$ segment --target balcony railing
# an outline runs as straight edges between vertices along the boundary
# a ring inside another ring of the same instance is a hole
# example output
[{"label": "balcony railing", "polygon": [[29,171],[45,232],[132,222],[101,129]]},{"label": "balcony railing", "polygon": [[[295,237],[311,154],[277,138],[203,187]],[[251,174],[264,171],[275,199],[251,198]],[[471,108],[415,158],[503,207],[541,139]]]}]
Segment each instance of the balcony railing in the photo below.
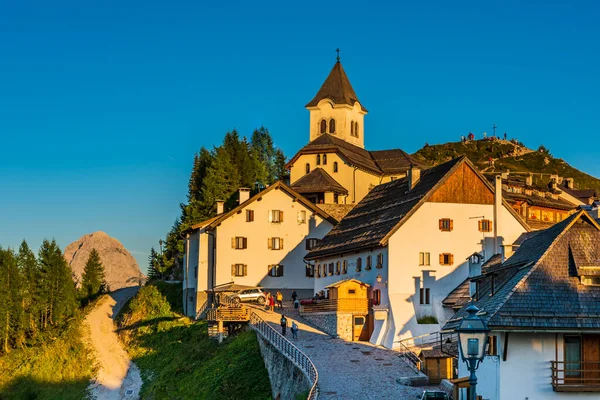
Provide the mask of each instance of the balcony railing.
[{"label": "balcony railing", "polygon": [[551,361],[552,375],[552,384],[554,391],[561,392],[600,392],[600,361],[595,362]]},{"label": "balcony railing", "polygon": [[301,312],[307,313],[324,312],[345,312],[368,313],[369,309],[369,299],[347,299],[343,298],[341,299],[333,299],[317,300],[309,303],[301,304]]},{"label": "balcony railing", "polygon": [[228,321],[232,322],[239,321],[249,321],[250,317],[250,311],[245,307],[219,307],[221,308],[211,309],[207,310],[207,314],[206,319],[209,321]]}]

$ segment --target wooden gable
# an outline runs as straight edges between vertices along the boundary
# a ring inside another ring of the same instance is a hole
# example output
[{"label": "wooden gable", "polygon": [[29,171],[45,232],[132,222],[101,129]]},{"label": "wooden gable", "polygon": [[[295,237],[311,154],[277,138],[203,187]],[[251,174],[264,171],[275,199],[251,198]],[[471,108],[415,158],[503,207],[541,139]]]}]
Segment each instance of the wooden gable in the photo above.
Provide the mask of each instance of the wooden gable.
[{"label": "wooden gable", "polygon": [[494,204],[494,195],[492,191],[472,169],[467,163],[464,163],[455,170],[431,196],[427,201],[431,202],[446,203],[471,204]]}]

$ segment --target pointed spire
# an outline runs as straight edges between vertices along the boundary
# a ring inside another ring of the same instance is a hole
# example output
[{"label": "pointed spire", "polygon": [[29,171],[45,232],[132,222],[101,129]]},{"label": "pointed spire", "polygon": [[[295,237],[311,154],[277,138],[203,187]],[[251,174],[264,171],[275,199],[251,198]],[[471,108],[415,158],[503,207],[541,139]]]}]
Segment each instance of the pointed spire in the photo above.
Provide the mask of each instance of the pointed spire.
[{"label": "pointed spire", "polygon": [[[316,95],[306,106],[307,107],[315,106],[322,100],[326,98],[331,100],[335,104],[347,104],[353,106],[355,102],[360,102],[342,66],[339,55],[340,49],[336,49],[337,55],[337,61],[323,84]],[[366,112],[366,108],[361,104],[362,110]]]}]

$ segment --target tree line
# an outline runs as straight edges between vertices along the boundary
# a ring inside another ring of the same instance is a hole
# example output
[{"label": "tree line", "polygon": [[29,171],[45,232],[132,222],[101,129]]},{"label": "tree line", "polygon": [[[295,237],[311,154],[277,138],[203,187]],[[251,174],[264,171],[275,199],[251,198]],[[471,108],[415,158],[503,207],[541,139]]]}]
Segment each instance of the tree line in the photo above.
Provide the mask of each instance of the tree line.
[{"label": "tree line", "polygon": [[268,129],[261,127],[254,130],[249,141],[245,136],[241,138],[236,130],[226,133],[222,145],[209,150],[203,147],[195,154],[188,186],[187,202],[180,204],[181,213],[166,236],[165,241],[161,239],[159,251],[154,248],[150,250],[148,275],[150,279],[171,277],[176,278],[180,277],[184,247],[183,232],[193,225],[216,215],[216,200],[225,200],[225,212],[237,206],[237,190],[241,187],[250,188],[252,195],[279,180],[287,180],[288,172],[285,167],[286,158],[282,150],[275,147]]},{"label": "tree line", "polygon": [[15,348],[21,348],[47,340],[53,330],[65,324],[67,320],[73,317],[82,303],[86,303],[105,289],[104,270],[97,252],[93,249],[84,270],[81,289],[77,290],[72,271],[55,240],[44,240],[36,256],[24,240],[18,250],[0,248],[0,353],[6,353]]}]

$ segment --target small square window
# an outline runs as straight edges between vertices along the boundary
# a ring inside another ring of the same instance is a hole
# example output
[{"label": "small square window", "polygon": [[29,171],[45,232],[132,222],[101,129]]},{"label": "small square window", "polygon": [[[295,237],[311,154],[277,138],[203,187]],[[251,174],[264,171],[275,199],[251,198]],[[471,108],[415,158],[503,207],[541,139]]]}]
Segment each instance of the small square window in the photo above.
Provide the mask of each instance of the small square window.
[{"label": "small square window", "polygon": [[232,276],[238,277],[242,277],[247,275],[247,265],[243,264],[233,264],[232,267]]},{"label": "small square window", "polygon": [[453,254],[447,253],[443,253],[439,255],[439,261],[440,265],[453,265]]},{"label": "small square window", "polygon": [[439,229],[442,231],[452,231],[453,229],[453,221],[452,219],[444,218],[439,220]]},{"label": "small square window", "polygon": [[317,244],[318,243],[318,239],[314,238],[308,238],[305,243],[306,245],[306,250],[310,250],[314,248]]},{"label": "small square window", "polygon": [[428,252],[420,252],[419,255],[419,265],[422,266],[429,266],[430,264],[430,253]]},{"label": "small square window", "polygon": [[314,277],[315,275],[315,268],[313,265],[307,264],[306,265],[306,277]]},{"label": "small square window", "polygon": [[246,210],[246,222],[253,222],[254,220],[254,210]]},{"label": "small square window", "polygon": [[246,249],[247,247],[247,238],[243,237],[236,237],[232,238],[232,248],[237,249]]},{"label": "small square window", "polygon": [[275,265],[269,265],[269,268],[268,275],[272,277],[282,277],[283,275],[283,265],[279,264]]},{"label": "small square window", "polygon": [[480,232],[491,232],[492,230],[492,221],[488,220],[482,220],[478,221],[478,227]]},{"label": "small square window", "polygon": [[274,223],[279,223],[283,222],[283,211],[279,210],[271,210],[269,214],[269,222]]},{"label": "small square window", "polygon": [[272,250],[282,250],[283,248],[283,238],[274,237],[268,239],[268,248]]}]

